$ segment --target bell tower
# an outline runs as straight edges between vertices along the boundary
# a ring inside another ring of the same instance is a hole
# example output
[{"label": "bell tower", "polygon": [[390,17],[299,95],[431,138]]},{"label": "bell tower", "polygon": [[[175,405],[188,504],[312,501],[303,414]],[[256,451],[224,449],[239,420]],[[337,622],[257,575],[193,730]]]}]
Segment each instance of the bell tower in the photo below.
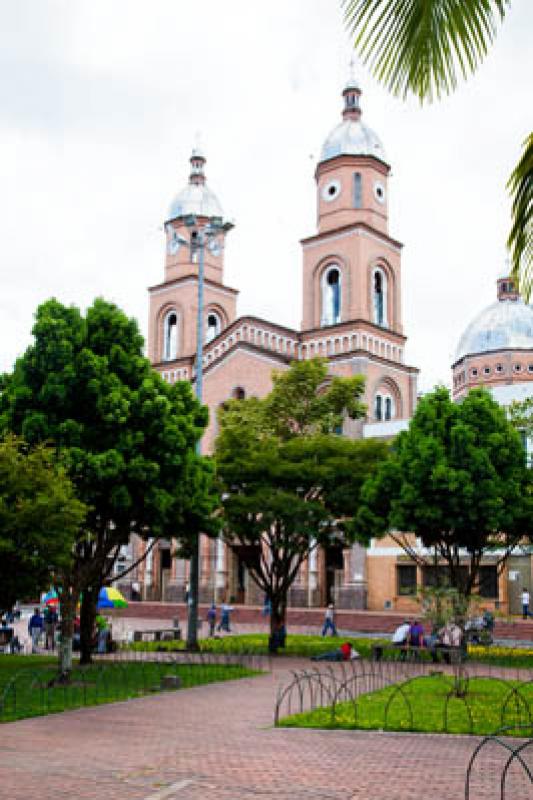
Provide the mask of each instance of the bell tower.
[{"label": "bell tower", "polygon": [[400,296],[400,258],[401,244],[389,236],[387,211],[389,166],[381,140],[362,120],[361,89],[357,81],[351,76],[342,93],[343,101],[342,121],[331,131],[323,146],[315,174],[317,189],[317,234],[302,241],[304,261],[303,329],[322,327],[350,320],[358,319],[398,333],[402,332]]},{"label": "bell tower", "polygon": [[363,120],[361,86],[352,74],[342,92],[343,103],[342,118],[326,138],[315,173],[317,192],[317,228],[315,234],[302,240],[303,256],[303,294],[302,335],[308,342],[305,352],[309,354],[335,355],[358,351],[344,363],[351,363],[351,371],[365,374],[369,423],[410,418],[416,401],[416,369],[403,366],[405,337],[403,333],[401,298],[401,243],[389,235],[388,196],[390,167],[381,139]]},{"label": "bell tower", "polygon": [[384,233],[388,232],[387,201],[387,183],[390,170],[382,144],[376,134],[361,121],[362,114],[360,100],[362,92],[357,81],[352,77],[346,85],[342,94],[344,102],[342,121],[331,133],[324,144],[315,176],[317,187],[317,220],[320,233],[358,222],[362,222]]},{"label": "bell tower", "polygon": [[[238,292],[223,284],[225,237],[232,224],[224,223],[224,213],[217,197],[207,184],[204,170],[206,161],[204,154],[199,148],[194,148],[190,160],[190,172],[187,185],[172,200],[164,226],[166,242],[163,283],[150,288],[150,302],[148,342],[148,355],[153,364],[165,372],[190,377],[190,363],[196,349],[196,329],[197,321],[199,264],[201,237],[207,225],[216,223],[217,233],[205,238],[203,251],[204,257],[204,334],[206,343],[216,339],[236,318],[236,303]],[[188,369],[188,372],[179,372],[179,368]]]}]

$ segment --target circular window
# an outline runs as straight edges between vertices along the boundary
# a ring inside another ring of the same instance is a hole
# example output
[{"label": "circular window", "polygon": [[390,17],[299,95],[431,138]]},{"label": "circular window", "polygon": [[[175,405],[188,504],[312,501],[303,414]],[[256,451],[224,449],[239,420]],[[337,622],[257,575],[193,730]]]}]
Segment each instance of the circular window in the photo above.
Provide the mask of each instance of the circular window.
[{"label": "circular window", "polygon": [[322,192],[322,196],[323,200],[327,202],[331,202],[337,198],[340,193],[341,185],[338,180],[334,180],[329,182],[323,187]]},{"label": "circular window", "polygon": [[522,365],[518,363],[515,363],[513,368],[515,372],[519,373],[520,372],[522,371]]},{"label": "circular window", "polygon": [[385,201],[385,187],[381,182],[377,181],[374,184],[374,195],[377,201],[382,205]]},{"label": "circular window", "polygon": [[478,369],[476,368],[472,368],[471,371],[471,376],[473,377],[477,377],[478,373]]}]

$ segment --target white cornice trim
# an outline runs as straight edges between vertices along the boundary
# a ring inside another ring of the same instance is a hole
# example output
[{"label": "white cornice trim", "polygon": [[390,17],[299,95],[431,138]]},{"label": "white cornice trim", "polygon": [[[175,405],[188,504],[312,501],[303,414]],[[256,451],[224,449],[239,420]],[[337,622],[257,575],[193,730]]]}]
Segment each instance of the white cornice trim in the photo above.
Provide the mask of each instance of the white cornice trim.
[{"label": "white cornice trim", "polygon": [[319,234],[309,242],[303,242],[302,246],[304,250],[314,247],[323,242],[330,242],[342,239],[356,235],[365,237],[378,242],[381,244],[385,243],[396,253],[401,254],[401,248],[394,244],[385,236],[381,236],[377,233],[373,233],[362,228],[358,227],[354,227],[348,230],[338,233],[330,233]]},{"label": "white cornice trim", "polygon": [[[174,280],[162,286],[155,288],[150,288],[149,293],[154,296],[164,294],[187,285],[197,285],[199,279],[192,277],[182,280]],[[229,291],[222,286],[220,287],[206,281],[204,285],[204,291],[210,291],[222,294],[231,298],[235,298],[237,294],[233,291]]]},{"label": "white cornice trim", "polygon": [[[382,363],[380,359],[387,361],[386,370],[398,373],[402,375],[409,375],[414,374],[410,371],[414,369],[405,363],[403,370],[401,367],[388,366],[391,362],[384,357],[377,356],[374,360],[372,356],[360,355],[353,355],[355,356],[340,359],[338,358],[332,358],[329,362],[330,366],[338,364],[349,364],[354,361],[363,361],[367,363],[370,362],[378,364]],[[413,377],[417,377],[415,373]]]}]

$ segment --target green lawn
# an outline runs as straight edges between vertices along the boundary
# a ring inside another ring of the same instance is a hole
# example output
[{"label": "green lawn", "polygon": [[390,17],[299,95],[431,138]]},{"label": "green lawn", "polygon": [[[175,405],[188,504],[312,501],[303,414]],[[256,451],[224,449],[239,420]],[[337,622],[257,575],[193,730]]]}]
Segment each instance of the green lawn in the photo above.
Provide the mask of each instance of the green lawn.
[{"label": "green lawn", "polygon": [[0,656],[0,721],[6,722],[29,717],[59,712],[69,709],[130,699],[161,690],[161,681],[165,675],[176,675],[180,677],[182,689],[202,684],[251,676],[259,673],[238,664],[178,664],[143,661],[102,662],[81,668],[75,665],[68,685],[49,686],[57,672],[57,659],[35,656]]},{"label": "green lawn", "polygon": [[[331,729],[366,729],[483,735],[492,733],[503,726],[531,723],[526,706],[533,716],[533,686],[529,684],[519,684],[515,681],[501,681],[491,678],[476,678],[469,681],[469,688],[465,700],[453,697],[447,702],[454,685],[451,676],[439,675],[427,677],[419,677],[398,685],[402,690],[392,686],[360,696],[355,703],[351,701],[338,704],[333,715],[331,706],[280,719],[279,725],[287,727],[322,728]],[[506,710],[501,712],[512,686],[520,686],[522,701],[511,698]]]}]

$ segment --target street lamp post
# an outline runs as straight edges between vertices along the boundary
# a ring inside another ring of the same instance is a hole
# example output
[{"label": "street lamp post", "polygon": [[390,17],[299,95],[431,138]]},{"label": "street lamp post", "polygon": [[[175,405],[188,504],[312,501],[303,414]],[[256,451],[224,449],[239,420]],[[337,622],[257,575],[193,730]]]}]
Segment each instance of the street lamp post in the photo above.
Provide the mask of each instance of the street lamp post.
[{"label": "street lamp post", "polygon": [[[203,354],[204,332],[204,257],[206,244],[220,233],[229,231],[233,226],[230,222],[224,223],[220,217],[213,217],[201,228],[197,228],[197,220],[195,216],[189,215],[184,220],[186,226],[196,231],[195,248],[198,253],[198,298],[197,321],[196,366],[195,395],[202,404],[203,384]],[[193,543],[190,561],[188,607],[187,647],[190,651],[198,649],[198,640],[199,569],[200,561],[200,534],[196,533]],[[197,454],[201,455],[201,438],[196,443]],[[193,246],[191,241],[191,257]]]}]

